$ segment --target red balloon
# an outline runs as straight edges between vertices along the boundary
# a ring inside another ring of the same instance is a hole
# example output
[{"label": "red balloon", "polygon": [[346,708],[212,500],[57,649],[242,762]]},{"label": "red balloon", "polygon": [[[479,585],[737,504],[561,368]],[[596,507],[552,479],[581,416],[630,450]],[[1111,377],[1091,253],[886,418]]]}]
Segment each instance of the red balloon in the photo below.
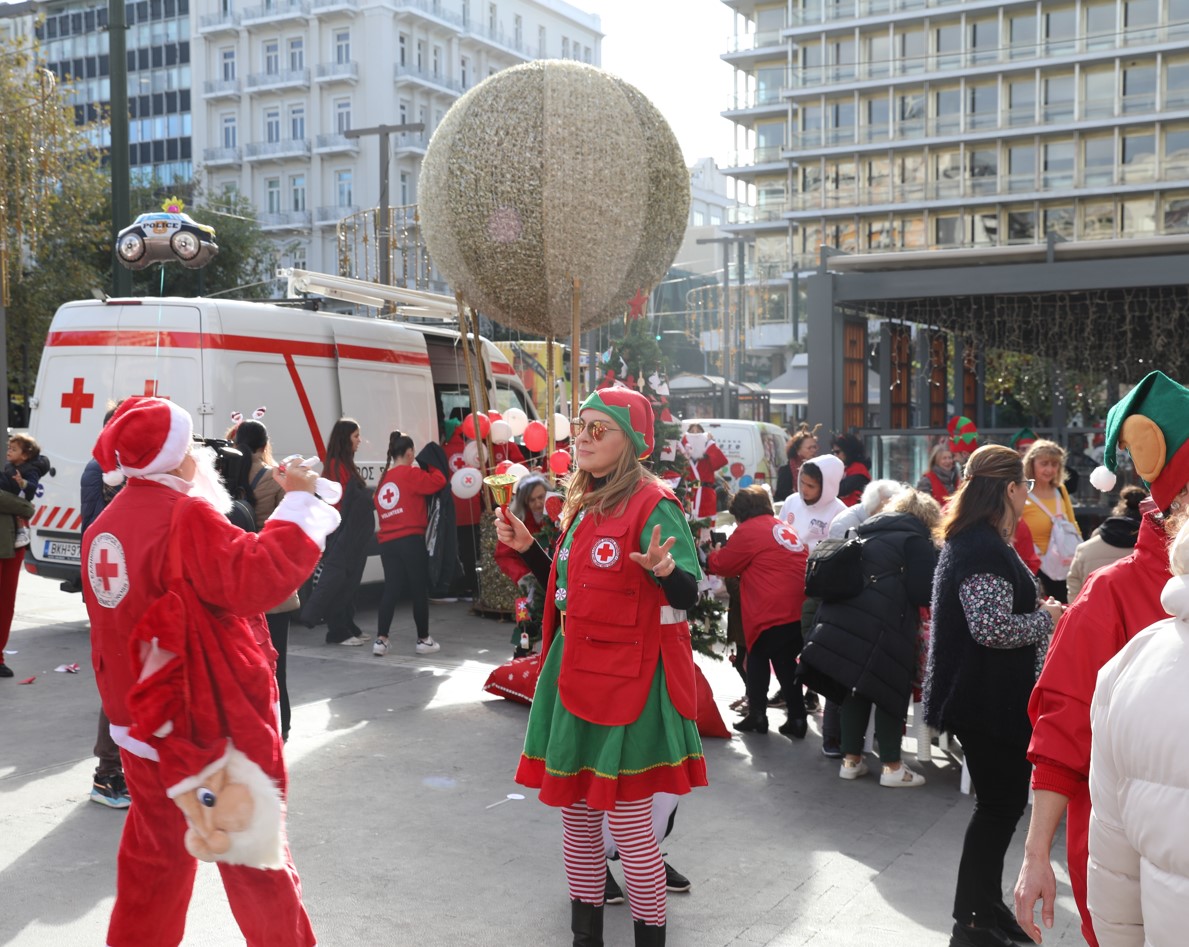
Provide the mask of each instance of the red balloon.
[{"label": "red balloon", "polygon": [[556,450],[549,456],[549,466],[551,471],[555,474],[560,476],[564,474],[570,469],[571,459],[569,452],[564,450]]},{"label": "red balloon", "polygon": [[558,494],[552,494],[547,496],[545,504],[545,511],[552,521],[556,522],[559,518],[562,512],[563,506],[563,500]]},{"label": "red balloon", "polygon": [[744,474],[745,470],[744,464],[740,462],[735,462],[730,465],[730,470],[733,477],[738,478]]},{"label": "red balloon", "polygon": [[500,475],[507,473],[508,469],[512,466],[512,461],[506,460],[497,464],[494,470],[495,474]]},{"label": "red balloon", "polygon": [[502,413],[495,411],[489,411],[487,414],[488,421],[493,422],[498,420],[502,420]]},{"label": "red balloon", "polygon": [[538,452],[544,449],[547,443],[548,437],[548,433],[546,427],[542,422],[533,420],[526,427],[523,434],[523,440],[526,447],[533,452]]},{"label": "red balloon", "polygon": [[[466,416],[463,420],[460,427],[465,437],[472,439],[482,438],[486,437],[490,427],[490,421],[486,415],[480,412],[475,412]],[[479,430],[476,436],[475,423],[477,417]]]}]

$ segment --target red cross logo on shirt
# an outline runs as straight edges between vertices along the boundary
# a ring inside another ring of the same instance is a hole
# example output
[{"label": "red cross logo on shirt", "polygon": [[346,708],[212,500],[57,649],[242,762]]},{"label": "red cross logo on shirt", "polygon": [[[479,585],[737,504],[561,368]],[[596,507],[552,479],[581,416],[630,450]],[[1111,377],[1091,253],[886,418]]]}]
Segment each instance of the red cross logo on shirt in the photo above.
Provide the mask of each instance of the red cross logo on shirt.
[{"label": "red cross logo on shirt", "polygon": [[106,608],[115,608],[129,591],[129,581],[126,557],[122,545],[117,537],[110,533],[104,532],[95,537],[90,546],[87,559],[87,572],[91,588],[99,604]]},{"label": "red cross logo on shirt", "polygon": [[612,539],[606,538],[598,541],[593,548],[591,554],[593,563],[597,566],[603,568],[610,568],[619,560],[621,553],[619,545]]},{"label": "red cross logo on shirt", "polygon": [[382,485],[377,496],[378,504],[385,510],[390,510],[394,509],[399,501],[400,491],[394,483],[389,482]]},{"label": "red cross logo on shirt", "polygon": [[803,551],[804,547],[798,535],[792,527],[787,524],[777,522],[773,528],[773,536],[778,544],[787,549],[794,552],[798,552]]},{"label": "red cross logo on shirt", "polygon": [[61,407],[70,410],[69,423],[75,424],[81,423],[82,411],[94,407],[94,394],[84,392],[84,379],[76,376],[73,380],[73,386],[71,391],[63,393],[61,397]]}]

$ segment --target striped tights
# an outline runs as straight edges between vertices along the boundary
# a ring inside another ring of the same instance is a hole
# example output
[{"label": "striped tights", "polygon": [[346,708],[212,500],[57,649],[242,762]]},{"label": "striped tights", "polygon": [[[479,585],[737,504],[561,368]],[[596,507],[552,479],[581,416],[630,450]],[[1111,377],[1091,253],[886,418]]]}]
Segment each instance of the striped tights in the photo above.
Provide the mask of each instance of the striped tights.
[{"label": "striped tights", "polygon": [[[619,801],[608,815],[609,828],[619,853],[633,918],[650,925],[663,926],[666,920],[666,890],[664,865],[652,823],[652,798],[648,798],[631,802]],[[597,905],[604,903],[606,868],[606,850],[602,830],[604,811],[591,809],[584,800],[562,809],[564,858],[571,899]]]}]

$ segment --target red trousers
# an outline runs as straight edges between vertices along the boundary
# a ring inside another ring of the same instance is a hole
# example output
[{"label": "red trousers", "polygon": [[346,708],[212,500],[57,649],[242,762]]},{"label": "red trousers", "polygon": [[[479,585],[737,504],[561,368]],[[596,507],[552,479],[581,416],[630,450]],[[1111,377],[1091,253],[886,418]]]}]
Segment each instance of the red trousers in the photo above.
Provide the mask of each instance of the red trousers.
[{"label": "red trousers", "polygon": [[7,647],[14,615],[16,594],[26,548],[19,548],[12,557],[0,560],[0,664],[4,664],[3,650]]},{"label": "red trousers", "polygon": [[[124,774],[134,802],[128,812],[118,856],[117,893],[107,936],[108,947],[174,947],[181,942],[198,861],[184,849],[185,819],[180,809],[165,795],[156,763],[122,751]],[[301,899],[300,880],[286,849],[286,869],[270,870],[218,864],[229,904],[248,947],[313,947],[316,941]]]}]

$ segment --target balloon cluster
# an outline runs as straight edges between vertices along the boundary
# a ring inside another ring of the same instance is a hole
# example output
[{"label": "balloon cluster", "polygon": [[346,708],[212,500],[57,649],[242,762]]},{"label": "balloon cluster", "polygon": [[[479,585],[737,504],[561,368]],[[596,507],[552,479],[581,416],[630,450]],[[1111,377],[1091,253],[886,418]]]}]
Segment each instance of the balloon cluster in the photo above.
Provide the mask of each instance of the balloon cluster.
[{"label": "balloon cluster", "polygon": [[[516,437],[522,437],[525,446],[531,453],[539,453],[547,448],[549,430],[544,422],[530,419],[521,408],[514,407],[505,412],[472,412],[461,421],[459,428],[468,441],[462,452],[463,466],[454,473],[451,480],[451,489],[459,499],[470,499],[478,495],[482,482],[481,468],[486,464],[487,452],[484,443],[488,435],[494,445],[506,444]],[[549,470],[558,477],[570,471],[572,460],[569,450],[558,448],[545,460]],[[570,421],[565,415],[557,413],[552,417],[554,442],[567,442],[571,435]],[[529,469],[522,464],[502,461],[493,468],[496,474],[513,474],[518,478],[529,475]]]}]

